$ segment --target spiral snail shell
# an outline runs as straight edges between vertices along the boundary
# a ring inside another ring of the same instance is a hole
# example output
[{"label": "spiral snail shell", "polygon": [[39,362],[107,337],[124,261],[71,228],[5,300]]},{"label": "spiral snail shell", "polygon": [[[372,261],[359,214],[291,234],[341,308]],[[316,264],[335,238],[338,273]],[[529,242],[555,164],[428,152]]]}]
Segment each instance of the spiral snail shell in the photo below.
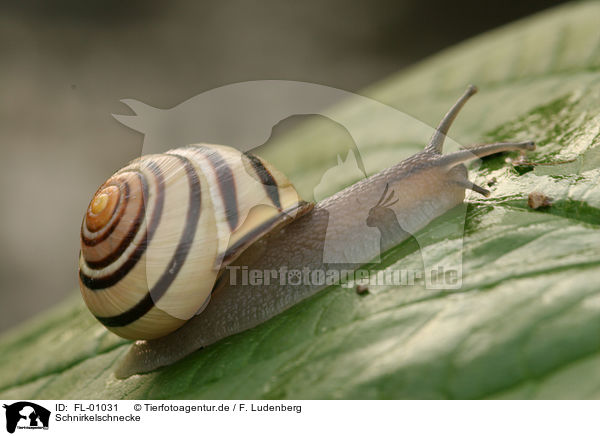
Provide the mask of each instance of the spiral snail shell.
[{"label": "spiral snail shell", "polygon": [[81,230],[80,285],[83,298],[94,316],[111,331],[125,338],[150,339],[163,336],[178,328],[207,304],[219,270],[232,261],[249,245],[273,228],[308,211],[312,205],[302,201],[288,179],[263,160],[251,154],[244,154],[230,147],[213,145],[195,145],[137,159],[108,179],[96,192],[84,217]]},{"label": "spiral snail shell", "polygon": [[[435,219],[464,201],[466,188],[487,196],[491,193],[468,180],[467,162],[500,152],[534,150],[532,141],[485,144],[443,155],[442,150],[447,132],[463,105],[477,90],[471,85],[443,118],[425,149],[381,172],[362,180],[315,205],[302,201],[287,178],[262,159],[225,146],[196,145],[138,159],[116,173],[97,190],[86,212],[81,229],[80,285],[83,298],[94,316],[110,330],[126,338],[147,340],[134,343],[116,371],[117,377],[123,378],[171,364],[198,349],[262,323],[325,287],[320,283],[295,286],[274,281],[257,286],[244,286],[226,278],[232,268],[252,268],[259,271],[283,269],[328,271],[337,268],[356,268],[360,266],[344,260],[344,254],[361,249],[363,226],[377,227],[381,234],[381,251],[387,250],[403,241]],[[341,256],[339,266],[324,261],[325,233],[331,250]],[[334,215],[340,220],[333,225],[329,221]]]}]

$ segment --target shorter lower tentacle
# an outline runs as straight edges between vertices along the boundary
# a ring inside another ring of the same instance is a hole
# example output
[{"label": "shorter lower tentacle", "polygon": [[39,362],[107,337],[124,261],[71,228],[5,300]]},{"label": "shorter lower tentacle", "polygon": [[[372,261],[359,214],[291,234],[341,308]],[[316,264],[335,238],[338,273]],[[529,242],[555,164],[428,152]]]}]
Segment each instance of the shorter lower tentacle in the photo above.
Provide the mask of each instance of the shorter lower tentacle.
[{"label": "shorter lower tentacle", "polygon": [[489,197],[491,193],[490,191],[478,185],[477,185],[466,179],[462,180],[456,181],[457,184],[465,188],[473,191],[485,196],[485,197]]}]

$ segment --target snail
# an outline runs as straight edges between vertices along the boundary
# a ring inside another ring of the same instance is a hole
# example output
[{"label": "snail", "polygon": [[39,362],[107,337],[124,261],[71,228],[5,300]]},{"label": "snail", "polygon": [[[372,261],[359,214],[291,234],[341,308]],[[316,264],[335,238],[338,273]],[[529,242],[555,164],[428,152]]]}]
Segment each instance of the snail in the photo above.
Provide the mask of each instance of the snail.
[{"label": "snail", "polygon": [[[144,373],[175,362],[201,348],[262,323],[326,287],[330,283],[286,283],[275,278],[254,285],[240,282],[240,276],[246,271],[326,271],[360,267],[343,259],[347,250],[360,250],[360,233],[367,221],[382,232],[381,251],[386,250],[400,243],[438,217],[464,201],[466,188],[488,197],[491,192],[468,181],[465,163],[478,158],[506,151],[534,150],[532,141],[481,145],[444,155],[441,150],[449,128],[463,105],[478,90],[470,85],[444,117],[424,150],[315,204],[303,201],[287,178],[263,159],[227,146],[199,144],[141,157],[115,173],[97,190],[88,207],[82,223],[79,278],[82,297],[93,315],[109,330],[123,337],[136,340],[116,370],[118,378]],[[340,261],[334,264],[323,262],[323,247],[326,233],[329,244],[339,247]],[[328,221],[331,214],[343,218],[333,226]],[[370,198],[375,207],[365,207]]]}]

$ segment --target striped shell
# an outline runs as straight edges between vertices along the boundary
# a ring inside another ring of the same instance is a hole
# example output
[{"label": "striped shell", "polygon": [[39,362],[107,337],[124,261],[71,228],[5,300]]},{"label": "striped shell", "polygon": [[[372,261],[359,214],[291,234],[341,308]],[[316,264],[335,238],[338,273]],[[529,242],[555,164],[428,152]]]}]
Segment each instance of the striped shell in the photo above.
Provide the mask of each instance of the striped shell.
[{"label": "striped shell", "polygon": [[86,212],[81,229],[81,251],[79,263],[80,288],[86,304],[96,318],[110,330],[123,337],[133,339],[150,339],[163,336],[175,330],[206,306],[220,269],[235,259],[243,250],[270,230],[307,212],[313,206],[300,199],[295,189],[285,177],[262,159],[230,147],[201,144],[172,150],[162,154],[144,156],[115,173],[96,192]]}]

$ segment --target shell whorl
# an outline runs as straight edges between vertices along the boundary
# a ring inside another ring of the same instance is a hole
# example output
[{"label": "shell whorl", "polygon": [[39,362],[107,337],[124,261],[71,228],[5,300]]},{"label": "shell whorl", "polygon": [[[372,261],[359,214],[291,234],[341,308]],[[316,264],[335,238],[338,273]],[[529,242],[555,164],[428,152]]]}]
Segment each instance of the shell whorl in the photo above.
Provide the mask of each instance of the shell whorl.
[{"label": "shell whorl", "polygon": [[150,339],[163,336],[178,328],[206,306],[220,269],[235,259],[247,247],[271,229],[307,212],[311,206],[301,200],[291,183],[280,173],[260,158],[224,146],[197,145],[172,150],[162,154],[145,156],[133,162],[113,175],[98,189],[89,205],[82,224],[79,267],[80,287],[84,300],[95,317],[117,335],[133,339]]}]

